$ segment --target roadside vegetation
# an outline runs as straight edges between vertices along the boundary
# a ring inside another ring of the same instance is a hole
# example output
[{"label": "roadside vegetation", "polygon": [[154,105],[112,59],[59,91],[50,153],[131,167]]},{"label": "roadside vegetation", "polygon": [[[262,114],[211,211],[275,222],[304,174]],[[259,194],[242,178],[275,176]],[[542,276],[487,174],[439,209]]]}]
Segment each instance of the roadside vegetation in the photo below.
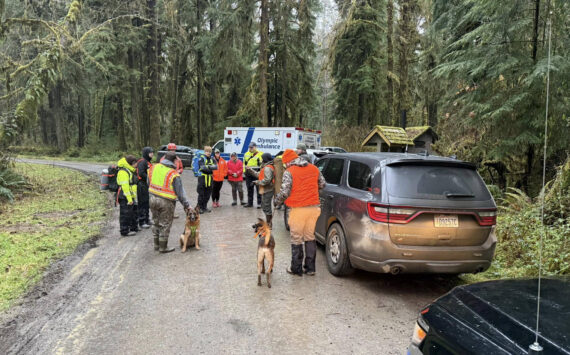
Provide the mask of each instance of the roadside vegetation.
[{"label": "roadside vegetation", "polygon": [[543,237],[542,271],[544,276],[570,275],[570,157],[565,164],[559,168],[555,179],[548,183],[545,191],[544,228],[541,223],[541,202],[542,194],[533,200],[522,191],[511,187],[507,193],[498,196],[499,212],[497,224],[497,234],[498,240],[495,258],[491,268],[486,272],[475,275],[463,275],[463,279],[469,282],[480,281],[491,279],[520,277],[534,277],[538,275],[539,265],[539,250],[541,233]]},{"label": "roadside vegetation", "polygon": [[0,311],[5,309],[39,280],[43,272],[52,262],[73,252],[78,245],[99,235],[109,210],[109,205],[106,194],[99,193],[94,178],[72,170],[48,166],[16,163],[8,169],[0,169],[0,175],[9,174],[18,177],[11,180],[17,182],[11,191],[13,202],[9,202],[10,198],[4,198],[0,205]]}]

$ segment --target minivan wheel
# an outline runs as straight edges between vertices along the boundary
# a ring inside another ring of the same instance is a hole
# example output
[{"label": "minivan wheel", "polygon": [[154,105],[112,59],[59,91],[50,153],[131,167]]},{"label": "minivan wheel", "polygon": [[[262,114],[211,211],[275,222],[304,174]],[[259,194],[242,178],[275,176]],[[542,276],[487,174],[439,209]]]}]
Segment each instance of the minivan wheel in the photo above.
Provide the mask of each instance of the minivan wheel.
[{"label": "minivan wheel", "polygon": [[337,222],[331,225],[327,234],[326,247],[327,266],[330,273],[336,276],[340,276],[349,274],[354,271],[350,263],[346,241],[342,227]]}]

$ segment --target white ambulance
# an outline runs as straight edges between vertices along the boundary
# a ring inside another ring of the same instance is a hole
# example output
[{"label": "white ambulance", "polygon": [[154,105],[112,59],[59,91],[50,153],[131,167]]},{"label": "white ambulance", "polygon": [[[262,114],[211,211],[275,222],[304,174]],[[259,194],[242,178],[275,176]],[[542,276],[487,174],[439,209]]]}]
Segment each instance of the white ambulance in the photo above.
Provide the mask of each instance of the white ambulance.
[{"label": "white ambulance", "polygon": [[303,128],[293,127],[227,127],[224,132],[224,139],[217,142],[213,147],[214,150],[219,149],[225,159],[229,159],[231,152],[236,152],[241,160],[244,154],[248,151],[249,143],[255,142],[259,151],[271,153],[274,156],[286,149],[295,149],[298,143],[304,143],[308,149],[319,149],[321,145],[321,131],[317,131]]}]

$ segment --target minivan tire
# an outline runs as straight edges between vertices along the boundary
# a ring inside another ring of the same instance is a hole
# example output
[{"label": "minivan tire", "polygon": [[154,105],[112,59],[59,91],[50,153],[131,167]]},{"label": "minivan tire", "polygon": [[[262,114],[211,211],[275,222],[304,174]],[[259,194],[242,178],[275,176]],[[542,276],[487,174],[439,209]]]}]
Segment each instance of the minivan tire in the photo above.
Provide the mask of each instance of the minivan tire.
[{"label": "minivan tire", "polygon": [[330,226],[327,234],[325,252],[326,252],[327,266],[330,273],[336,276],[348,275],[354,271],[354,269],[350,263],[348,249],[343,229],[340,224],[335,223]]}]

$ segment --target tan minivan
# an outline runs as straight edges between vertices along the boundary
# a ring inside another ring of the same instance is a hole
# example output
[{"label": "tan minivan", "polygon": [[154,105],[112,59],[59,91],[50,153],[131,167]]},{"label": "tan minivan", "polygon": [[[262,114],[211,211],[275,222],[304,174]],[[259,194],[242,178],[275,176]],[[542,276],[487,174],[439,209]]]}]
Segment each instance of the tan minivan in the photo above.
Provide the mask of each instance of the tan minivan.
[{"label": "tan minivan", "polygon": [[356,268],[379,273],[474,273],[486,270],[491,265],[496,243],[495,228],[497,212],[496,204],[473,164],[449,158],[395,153],[346,153],[325,156],[315,163],[327,181],[327,186],[320,191],[321,215],[317,221],[316,234],[317,240],[326,246],[327,266],[333,275],[344,275]]}]

